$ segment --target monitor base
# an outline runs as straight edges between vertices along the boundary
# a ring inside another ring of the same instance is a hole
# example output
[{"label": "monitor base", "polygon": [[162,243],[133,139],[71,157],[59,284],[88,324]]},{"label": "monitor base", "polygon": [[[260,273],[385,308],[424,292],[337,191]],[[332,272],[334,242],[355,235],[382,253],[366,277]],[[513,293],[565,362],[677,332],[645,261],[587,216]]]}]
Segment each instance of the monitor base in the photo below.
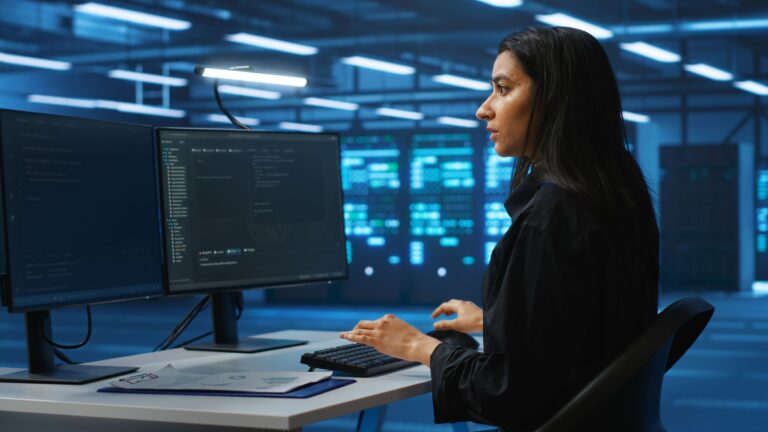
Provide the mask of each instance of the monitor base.
[{"label": "monitor base", "polygon": [[69,384],[84,384],[134,372],[140,368],[136,367],[106,366],[84,365],[58,365],[53,370],[45,372],[32,373],[26,370],[8,374],[0,375],[0,382],[17,383]]},{"label": "monitor base", "polygon": [[228,352],[249,353],[253,353],[295,346],[303,345],[308,343],[308,341],[302,340],[274,339],[264,338],[250,338],[234,343],[217,343],[213,342],[187,346],[183,347],[188,350]]}]

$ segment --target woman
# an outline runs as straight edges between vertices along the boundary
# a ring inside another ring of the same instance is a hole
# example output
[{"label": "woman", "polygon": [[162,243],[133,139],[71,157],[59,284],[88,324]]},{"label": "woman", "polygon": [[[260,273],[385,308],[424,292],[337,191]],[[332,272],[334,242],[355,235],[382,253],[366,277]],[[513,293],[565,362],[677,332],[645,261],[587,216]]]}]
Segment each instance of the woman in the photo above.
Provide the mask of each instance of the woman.
[{"label": "woman", "polygon": [[457,314],[457,319],[437,322],[435,328],[484,333],[484,352],[441,343],[391,315],[372,321],[361,321],[352,331],[341,334],[344,339],[372,346],[386,354],[431,366],[435,420],[441,422],[472,420],[515,430],[532,430],[546,421],[642,332],[656,315],[658,296],[658,230],[647,187],[638,165],[626,148],[620,97],[612,69],[602,46],[588,33],[570,28],[528,29],[506,37],[501,43],[493,68],[493,92],[477,111],[477,117],[486,122],[498,155],[517,157],[510,195],[504,204],[513,222],[494,250],[483,283],[483,310],[469,302],[452,300],[439,306],[432,316]]}]

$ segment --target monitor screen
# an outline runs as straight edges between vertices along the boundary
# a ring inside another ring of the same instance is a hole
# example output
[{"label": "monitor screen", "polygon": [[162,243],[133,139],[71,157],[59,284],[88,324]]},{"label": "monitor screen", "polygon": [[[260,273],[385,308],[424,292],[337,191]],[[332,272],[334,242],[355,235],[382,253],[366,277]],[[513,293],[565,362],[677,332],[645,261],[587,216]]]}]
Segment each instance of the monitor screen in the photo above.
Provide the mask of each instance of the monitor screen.
[{"label": "monitor screen", "polygon": [[50,309],[64,305],[85,304],[163,294],[161,244],[155,156],[152,127],[12,111],[0,111],[0,136],[2,147],[4,196],[10,308],[15,311]]},{"label": "monitor screen", "polygon": [[168,287],[170,293],[194,292],[245,287],[290,285],[345,278],[347,274],[346,248],[343,218],[340,170],[339,138],[336,134],[280,133],[206,129],[159,129],[158,138],[160,155]]}]

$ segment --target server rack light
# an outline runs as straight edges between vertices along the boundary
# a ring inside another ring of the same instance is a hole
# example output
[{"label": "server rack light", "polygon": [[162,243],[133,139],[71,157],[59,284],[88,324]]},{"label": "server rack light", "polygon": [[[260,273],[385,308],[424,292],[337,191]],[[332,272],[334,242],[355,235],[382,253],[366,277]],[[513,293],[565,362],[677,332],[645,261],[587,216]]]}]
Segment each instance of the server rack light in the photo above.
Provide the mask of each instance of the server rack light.
[{"label": "server rack light", "polygon": [[72,107],[76,108],[91,109],[97,108],[97,103],[95,100],[75,98],[62,97],[36,94],[32,94],[27,96],[27,101],[33,103]]},{"label": "server rack light", "polygon": [[503,8],[508,8],[517,7],[523,4],[523,0],[477,0],[477,1],[493,6]]},{"label": "server rack light", "polygon": [[48,95],[30,94],[27,98],[28,102],[88,109],[105,109],[126,113],[178,118],[182,118],[186,116],[186,111],[177,109],[109,100],[95,99],[88,99],[61,97]]},{"label": "server rack light", "polygon": [[350,57],[346,57],[342,59],[342,63],[358,67],[381,71],[384,72],[401,75],[411,75],[415,73],[415,68],[410,66],[378,60],[361,56],[354,56]]},{"label": "server rack light", "polygon": [[579,29],[589,33],[598,39],[605,39],[613,37],[613,32],[607,29],[588,22],[562,13],[555,13],[551,14],[541,14],[535,15],[536,20],[554,26],[558,26],[571,27]]},{"label": "server rack light", "polygon": [[443,124],[453,126],[468,128],[473,128],[479,125],[478,121],[447,116],[442,116],[437,118],[437,122]]},{"label": "server rack light", "polygon": [[376,109],[376,113],[383,116],[412,120],[421,120],[424,118],[424,114],[419,112],[397,109],[390,108],[384,107]]},{"label": "server rack light", "polygon": [[355,103],[334,100],[314,97],[308,97],[304,99],[303,98],[303,102],[308,105],[341,110],[352,111],[359,109],[359,105]]},{"label": "server rack light", "polygon": [[640,42],[626,43],[621,43],[620,47],[625,50],[645,57],[659,62],[668,63],[672,63],[679,62],[681,59],[680,55],[670,51],[639,41]]},{"label": "server rack light", "polygon": [[698,63],[696,64],[687,64],[683,66],[685,70],[692,73],[712,80],[719,81],[729,81],[733,79],[733,75],[729,72],[711,66],[703,63]]},{"label": "server rack light", "polygon": [[[219,123],[232,124],[229,118],[222,114],[210,114],[205,117],[210,122]],[[236,116],[237,120],[244,124],[248,126],[257,126],[261,123],[259,119],[246,117]]]},{"label": "server rack light", "polygon": [[768,86],[755,81],[749,80],[744,81],[738,81],[734,83],[734,86],[740,89],[760,96],[764,96],[768,95]]},{"label": "server rack light", "polygon": [[145,115],[149,115],[176,118],[182,118],[186,116],[186,111],[182,110],[163,107],[139,104],[122,102],[118,102],[115,106],[115,110],[120,112]]},{"label": "server rack light", "polygon": [[433,81],[443,84],[459,87],[466,88],[473,90],[484,91],[490,90],[492,87],[490,83],[486,82],[458,76],[447,74],[442,74],[440,75],[436,75],[432,77]]},{"label": "server rack light", "polygon": [[622,115],[625,121],[637,123],[646,123],[650,122],[650,117],[646,115],[627,111],[622,111]]},{"label": "server rack light", "polygon": [[74,9],[78,12],[132,23],[146,26],[162,28],[175,31],[186,30],[191,27],[191,22],[137,11],[133,10],[110,6],[94,2],[89,2],[78,5],[74,5]]},{"label": "server rack light", "polygon": [[319,125],[301,123],[291,122],[281,122],[278,124],[278,128],[286,130],[290,130],[297,131],[318,133],[323,131],[323,127]]},{"label": "server rack light", "polygon": [[0,63],[2,63],[32,67],[54,70],[62,71],[71,69],[71,63],[63,61],[54,60],[11,54],[0,52]]},{"label": "server rack light", "polygon": [[305,87],[307,84],[307,79],[302,77],[291,76],[272,74],[260,73],[241,70],[222,69],[205,67],[196,67],[195,73],[204,77],[214,78],[238,81],[260,83],[286,86],[297,87]]},{"label": "server rack light", "polygon": [[238,33],[225,36],[227,41],[283,52],[298,55],[308,56],[317,54],[318,48],[314,47],[262,36],[246,33]]}]

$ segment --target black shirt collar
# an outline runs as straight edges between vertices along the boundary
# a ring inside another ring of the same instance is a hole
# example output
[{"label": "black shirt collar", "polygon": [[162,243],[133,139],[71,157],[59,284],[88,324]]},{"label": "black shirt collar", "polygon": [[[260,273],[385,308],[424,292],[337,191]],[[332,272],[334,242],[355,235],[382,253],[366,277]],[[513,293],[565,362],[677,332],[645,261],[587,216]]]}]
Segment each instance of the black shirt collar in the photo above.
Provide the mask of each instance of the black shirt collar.
[{"label": "black shirt collar", "polygon": [[531,200],[543,183],[534,169],[533,171],[526,176],[516,188],[510,187],[510,193],[504,204],[506,210],[513,222]]}]

